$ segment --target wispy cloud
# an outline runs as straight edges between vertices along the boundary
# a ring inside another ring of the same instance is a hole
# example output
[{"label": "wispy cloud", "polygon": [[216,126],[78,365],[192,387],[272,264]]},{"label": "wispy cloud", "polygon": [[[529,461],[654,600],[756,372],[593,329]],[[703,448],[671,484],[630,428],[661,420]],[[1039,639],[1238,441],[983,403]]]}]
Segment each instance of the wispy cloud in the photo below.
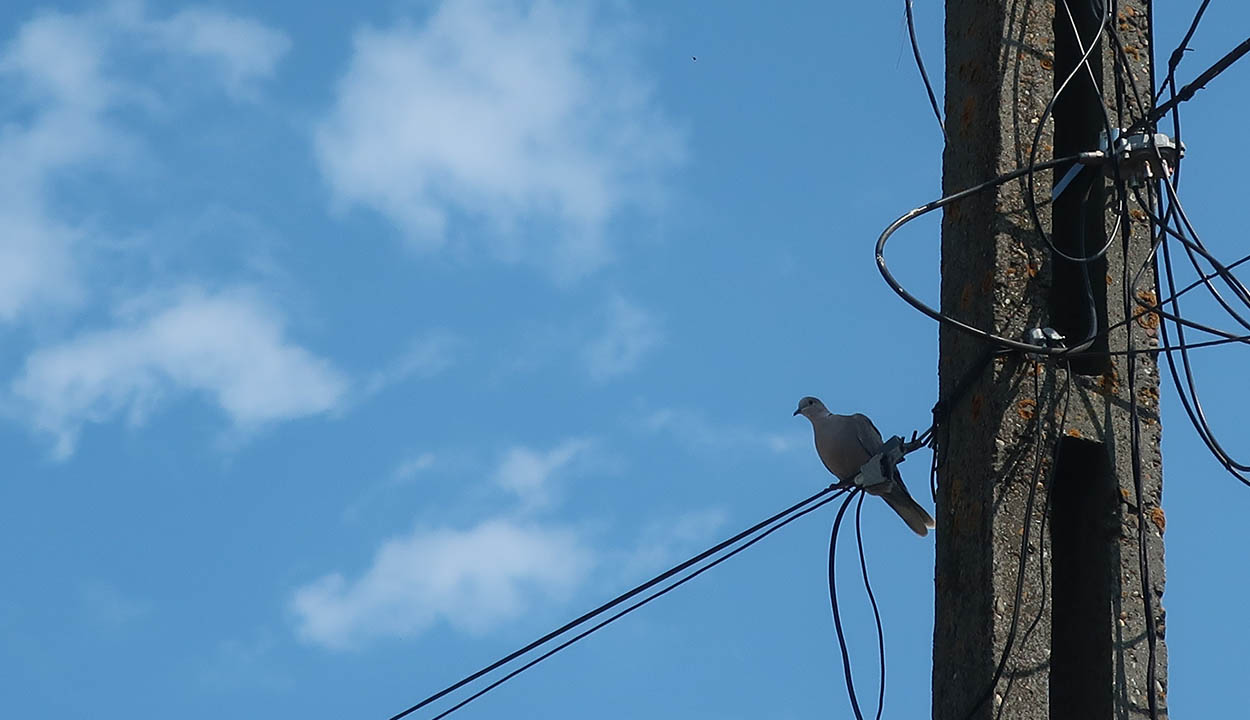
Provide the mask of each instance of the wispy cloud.
[{"label": "wispy cloud", "polygon": [[727,421],[710,419],[705,412],[684,408],[665,408],[651,412],[642,419],[640,425],[646,431],[671,438],[697,451],[717,451],[738,449],[763,450],[778,453],[788,452],[810,441],[799,431],[785,434],[758,431]]},{"label": "wispy cloud", "polygon": [[646,355],[659,345],[662,337],[658,321],[647,311],[618,295],[611,298],[606,310],[603,327],[599,334],[583,348],[582,354],[588,374],[594,381],[604,381],[634,370]]},{"label": "wispy cloud", "polygon": [[427,379],[440,373],[452,365],[455,359],[455,355],[461,344],[459,339],[446,331],[435,331],[412,340],[400,356],[383,369],[375,372],[365,381],[363,390],[366,395],[373,395],[391,386],[413,378]]},{"label": "wispy cloud", "polygon": [[86,333],[72,340],[38,350],[28,356],[21,374],[14,380],[10,390],[34,428],[56,437],[56,456],[65,457],[71,454],[83,423],[103,422],[123,413],[137,425],[172,393],[194,391],[207,396],[224,411],[238,429],[249,430],[270,422],[320,413],[334,408],[345,394],[347,382],[330,364],[287,339],[280,314],[245,290],[210,294],[189,290],[173,303],[125,320],[112,329]]},{"label": "wispy cloud", "polygon": [[563,528],[546,528],[495,518],[468,529],[422,528],[384,542],[375,555],[371,565],[359,578],[350,581],[336,572],[296,590],[291,604],[302,639],[334,649],[353,648],[369,640],[386,637],[413,637],[440,620],[464,631],[482,632],[521,615],[532,601],[561,598],[578,585],[591,570],[595,561],[576,532]]},{"label": "wispy cloud", "polygon": [[[602,265],[611,255],[605,232],[610,218],[628,207],[648,204],[665,172],[682,159],[682,139],[656,105],[633,61],[635,51],[620,24],[600,19],[586,5],[558,2],[468,0],[440,3],[419,27],[405,22],[387,29],[365,28],[355,34],[352,60],[337,89],[334,105],[315,133],[317,159],[339,207],[361,206],[383,214],[398,226],[412,248],[429,251],[444,245],[453,216],[493,229],[495,255],[505,259],[531,261],[562,277],[576,276]],[[522,241],[514,231],[535,221],[553,223],[555,229]]]},{"label": "wispy cloud", "polygon": [[635,580],[640,576],[654,573],[665,565],[692,552],[698,545],[705,544],[711,536],[723,527],[729,515],[723,508],[708,508],[703,510],[693,511],[677,517],[654,521],[644,527],[637,542],[620,563],[622,578],[626,581]]},{"label": "wispy cloud", "polygon": [[549,505],[552,501],[552,482],[557,473],[565,469],[576,459],[585,455],[591,444],[587,439],[570,439],[545,452],[538,451],[522,446],[514,446],[507,451],[494,474],[494,481],[501,487],[516,495],[521,501],[524,509],[534,509]]},{"label": "wispy cloud", "polygon": [[135,17],[134,27],[138,32],[149,35],[167,51],[205,60],[214,65],[224,88],[234,97],[245,97],[254,94],[256,82],[272,77],[278,63],[291,47],[290,39],[282,32],[249,18],[233,15],[210,7],[192,7],[180,11],[167,19],[146,20],[141,16]]},{"label": "wispy cloud", "polygon": [[[485,475],[489,491],[505,494],[516,504],[466,529],[419,526],[410,533],[384,541],[369,567],[354,581],[334,572],[295,590],[290,603],[298,621],[298,632],[305,640],[333,649],[353,648],[380,637],[415,637],[440,620],[464,631],[483,632],[521,614],[536,601],[562,599],[584,581],[597,563],[598,554],[579,530],[556,523],[538,522],[534,510],[555,508],[559,498],[553,483],[591,457],[592,440],[572,437],[545,451],[515,444],[504,452],[495,468]],[[423,453],[398,465],[387,484],[393,485],[427,470],[435,463],[433,454]]]},{"label": "wispy cloud", "polygon": [[407,458],[397,465],[392,473],[392,480],[396,482],[405,482],[420,473],[432,467],[435,462],[435,455],[430,452],[423,452],[413,457]]},{"label": "wispy cloud", "polygon": [[150,53],[162,67],[172,59],[205,58],[215,71],[197,74],[194,86],[221,86],[232,94],[242,94],[269,74],[290,43],[285,36],[252,20],[213,10],[190,8],[166,19],[148,17],[142,3],[117,2],[98,10],[73,14],[51,11],[40,12],[21,26],[0,52],[0,79],[6,82],[7,97],[0,107],[0,226],[6,229],[0,236],[0,321],[11,322],[34,309],[70,307],[84,298],[83,271],[76,259],[91,237],[63,212],[55,212],[54,184],[64,173],[87,166],[117,167],[134,157],[141,143],[114,120],[118,108],[159,106],[158,95],[134,78],[123,79],[105,70],[113,65],[119,49]]}]

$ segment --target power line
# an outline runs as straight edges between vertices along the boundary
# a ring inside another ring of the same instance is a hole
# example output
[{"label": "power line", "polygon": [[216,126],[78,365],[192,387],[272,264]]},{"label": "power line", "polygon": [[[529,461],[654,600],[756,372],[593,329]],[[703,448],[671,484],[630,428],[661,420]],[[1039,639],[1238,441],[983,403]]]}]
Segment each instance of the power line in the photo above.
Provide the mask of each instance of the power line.
[{"label": "power line", "polygon": [[[698,554],[569,622],[437,692],[389,718],[389,720],[399,720],[419,710],[565,633],[587,622],[732,545],[768,526],[800,510],[830,493],[843,489],[835,484],[826,488]],[[785,525],[788,520],[777,527]],[[768,535],[772,530],[760,537]]]},{"label": "power line", "polygon": [[649,595],[582,632],[574,636],[505,675],[453,706],[430,719],[440,720],[501,685],[516,676],[609,624],[677,588],[748,548],[793,521],[820,508],[838,498],[844,489],[794,514],[738,547],[668,586]]}]

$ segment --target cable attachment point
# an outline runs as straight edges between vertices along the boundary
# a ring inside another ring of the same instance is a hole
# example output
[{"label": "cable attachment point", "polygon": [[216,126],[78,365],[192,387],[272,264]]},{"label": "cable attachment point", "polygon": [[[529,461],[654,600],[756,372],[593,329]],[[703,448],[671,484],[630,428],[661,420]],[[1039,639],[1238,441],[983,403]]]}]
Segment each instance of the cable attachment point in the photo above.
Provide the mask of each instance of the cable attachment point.
[{"label": "cable attachment point", "polygon": [[895,466],[905,460],[904,439],[899,436],[894,436],[884,443],[880,451],[861,467],[860,472],[853,478],[853,482],[861,487],[868,488],[884,483],[893,479],[896,473]]},{"label": "cable attachment point", "polygon": [[1029,329],[1025,334],[1024,339],[1028,344],[1041,348],[1059,349],[1065,347],[1065,336],[1052,328],[1048,327],[1037,327]]},{"label": "cable attachment point", "polygon": [[1100,135],[1100,147],[1108,156],[1109,162],[1104,165],[1104,171],[1109,177],[1114,174],[1113,162],[1119,167],[1120,176],[1133,188],[1143,187],[1148,180],[1158,177],[1168,177],[1185,152],[1185,146],[1163,133],[1136,132],[1129,134],[1117,129],[1112,134],[1114,148],[1109,150],[1105,129]]}]

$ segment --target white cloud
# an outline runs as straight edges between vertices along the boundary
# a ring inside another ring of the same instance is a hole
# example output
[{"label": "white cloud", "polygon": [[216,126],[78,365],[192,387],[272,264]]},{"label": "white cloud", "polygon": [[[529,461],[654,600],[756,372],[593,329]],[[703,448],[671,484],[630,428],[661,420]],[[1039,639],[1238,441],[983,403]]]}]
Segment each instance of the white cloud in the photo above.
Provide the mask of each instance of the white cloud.
[{"label": "white cloud", "polygon": [[[656,195],[659,177],[682,159],[682,140],[659,110],[632,64],[633,52],[620,24],[597,20],[586,6],[564,2],[467,0],[441,3],[419,28],[406,24],[387,29],[366,28],[355,33],[353,58],[338,88],[334,106],[314,134],[319,164],[339,207],[362,206],[381,213],[397,225],[414,249],[433,250],[446,242],[450,219],[456,212],[495,231],[493,250],[505,259],[533,261],[566,278],[594,269],[611,255],[603,234],[609,219],[629,206],[644,206]],[[558,229],[523,247],[512,230],[535,221],[553,222]]]},{"label": "white cloud", "polygon": [[365,394],[372,395],[386,388],[413,378],[428,379],[445,370],[453,364],[460,341],[449,333],[438,331],[414,339],[409,343],[402,355],[385,368],[372,374],[365,383],[364,390]]},{"label": "white cloud", "polygon": [[623,579],[628,581],[642,575],[654,573],[677,558],[690,554],[696,546],[703,544],[724,525],[729,515],[723,508],[711,508],[683,514],[677,517],[651,523],[643,529],[639,541],[620,564]]},{"label": "white cloud", "polygon": [[606,321],[602,332],[582,350],[587,371],[593,380],[602,381],[621,375],[635,369],[644,357],[659,344],[662,337],[658,322],[646,311],[617,295],[611,299],[606,314]]},{"label": "white cloud", "polygon": [[86,422],[102,422],[124,412],[132,423],[139,423],[173,391],[197,391],[211,398],[240,429],[249,430],[265,423],[324,412],[337,406],[346,390],[346,380],[326,362],[286,339],[280,315],[249,294],[237,291],[210,295],[190,292],[171,305],[108,330],[87,333],[75,339],[33,352],[10,389],[35,427],[56,437],[56,454],[62,458],[72,453],[80,427]]},{"label": "white cloud", "polygon": [[268,74],[289,43],[282,35],[253,21],[210,10],[187,9],[167,20],[148,20],[141,3],[114,3],[103,10],[75,14],[41,11],[21,26],[0,52],[0,80],[6,81],[6,96],[0,104],[0,228],[0,321],[11,322],[36,308],[71,306],[85,295],[80,269],[74,258],[82,253],[86,234],[49,209],[55,204],[53,185],[63,174],[94,162],[120,166],[140,144],[110,119],[113,110],[129,104],[151,105],[154,94],[140,85],[105,73],[118,48],[155,47],[160,53],[159,61],[180,57],[208,57],[219,70],[214,77],[230,91],[242,91],[248,82]]},{"label": "white cloud", "polygon": [[682,408],[664,408],[653,412],[642,419],[641,427],[649,432],[664,435],[696,450],[703,451],[716,451],[750,449],[756,450],[761,449],[776,453],[784,453],[810,442],[810,435],[803,435],[800,430],[790,434],[761,432],[728,422],[710,420],[703,412]]},{"label": "white cloud", "polygon": [[[71,257],[76,231],[49,215],[47,193],[53,173],[113,154],[126,144],[120,134],[100,117],[117,90],[100,72],[104,49],[100,40],[72,16],[46,12],[23,25],[0,55],[0,78],[11,81],[17,90],[0,109],[12,114],[13,119],[0,123],[0,226],[5,230],[0,235],[0,320],[12,321],[31,307],[69,304],[80,297],[79,277]],[[24,105],[37,108],[27,116],[20,113]]]},{"label": "white cloud", "polygon": [[550,504],[552,492],[550,484],[556,474],[567,467],[576,458],[585,454],[592,443],[584,439],[569,439],[547,452],[535,451],[522,446],[515,446],[508,450],[494,475],[494,480],[499,486],[516,494],[521,500],[525,509],[539,508]]},{"label": "white cloud", "polygon": [[380,637],[414,637],[439,620],[469,632],[482,632],[521,615],[535,601],[564,597],[587,576],[595,560],[576,533],[566,529],[539,528],[496,518],[467,530],[419,528],[407,535],[389,540],[378,549],[371,567],[353,582],[334,572],[296,590],[292,602],[301,638],[334,649],[350,648]]},{"label": "white cloud", "polygon": [[433,466],[435,461],[435,455],[427,451],[416,456],[406,459],[396,466],[392,474],[393,481],[398,482],[406,481]]},{"label": "white cloud", "polygon": [[272,76],[279,60],[289,51],[291,43],[286,35],[249,18],[240,17],[207,7],[193,7],[181,11],[167,19],[141,22],[139,27],[149,33],[168,50],[206,59],[217,66],[227,91],[236,96],[249,94],[254,82]]}]

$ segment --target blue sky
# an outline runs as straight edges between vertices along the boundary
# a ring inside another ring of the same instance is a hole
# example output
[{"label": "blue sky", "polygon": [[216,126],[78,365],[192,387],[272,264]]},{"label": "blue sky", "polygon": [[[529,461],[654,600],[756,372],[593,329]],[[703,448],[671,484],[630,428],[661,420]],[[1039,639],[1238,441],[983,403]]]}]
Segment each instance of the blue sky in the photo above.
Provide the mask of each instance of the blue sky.
[{"label": "blue sky", "polygon": [[[790,415],[800,395],[817,394],[835,411],[869,413],[887,436],[925,427],[936,389],[936,327],[890,294],[872,266],[872,241],[893,217],[937,195],[942,145],[907,49],[901,3],[793,3],[781,8],[660,3],[517,2],[6,4],[0,11],[0,449],[7,467],[0,485],[0,695],[14,718],[82,711],[93,717],[386,717],[572,616],[827,484],[804,421]],[[824,564],[830,511],[795,525],[460,712],[460,717],[802,717],[849,714],[828,610]],[[1246,594],[1245,488],[1220,473],[1166,391],[1164,405],[1171,707],[1177,716],[1224,717],[1247,701],[1242,675],[1250,639],[1235,599]],[[927,716],[932,628],[932,539],[917,539],[879,502],[864,510],[870,565],[886,625],[889,717]],[[1229,201],[1244,176],[1244,152],[1226,142],[1244,129],[1246,67],[1236,66],[1185,107],[1185,206],[1217,256],[1244,255],[1244,228]],[[1205,351],[1198,366],[1208,412],[1228,447],[1250,447],[1238,400],[1248,388],[1238,350]],[[1213,3],[1179,75],[1189,79],[1245,37],[1250,8]],[[937,297],[936,217],[900,234],[892,260],[901,279],[921,297]],[[862,597],[844,598],[862,696],[872,696],[875,639]],[[921,2],[915,8],[932,75],[941,80],[941,4]],[[1158,39],[1166,57],[1197,3],[1160,4]],[[927,456],[902,468],[924,505]]]}]

